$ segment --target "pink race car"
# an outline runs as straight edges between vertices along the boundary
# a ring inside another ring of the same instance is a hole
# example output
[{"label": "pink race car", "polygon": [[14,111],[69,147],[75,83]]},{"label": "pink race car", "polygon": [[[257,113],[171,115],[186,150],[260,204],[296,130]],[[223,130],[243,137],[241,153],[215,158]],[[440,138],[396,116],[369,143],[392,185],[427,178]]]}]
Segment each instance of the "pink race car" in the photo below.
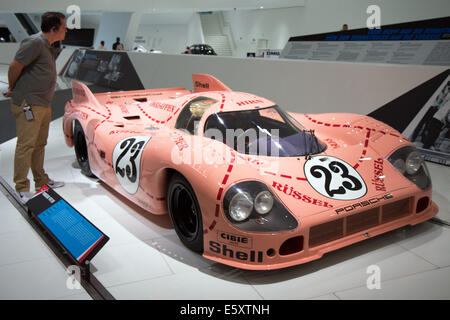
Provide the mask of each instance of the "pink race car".
[{"label": "pink race car", "polygon": [[193,76],[194,92],[181,88],[159,89],[93,94],[84,84],[73,81],[73,99],[66,104],[63,126],[67,146],[74,146],[77,159],[83,173],[90,176],[94,175],[139,206],[155,214],[170,214],[176,233],[185,246],[209,259],[239,268],[257,270],[282,268],[318,259],[326,253],[406,225],[415,225],[434,217],[439,209],[431,198],[432,191],[429,173],[421,156],[411,143],[397,131],[370,117],[354,114],[301,114],[284,111],[272,101],[248,93],[234,92],[211,75],[197,74]]}]

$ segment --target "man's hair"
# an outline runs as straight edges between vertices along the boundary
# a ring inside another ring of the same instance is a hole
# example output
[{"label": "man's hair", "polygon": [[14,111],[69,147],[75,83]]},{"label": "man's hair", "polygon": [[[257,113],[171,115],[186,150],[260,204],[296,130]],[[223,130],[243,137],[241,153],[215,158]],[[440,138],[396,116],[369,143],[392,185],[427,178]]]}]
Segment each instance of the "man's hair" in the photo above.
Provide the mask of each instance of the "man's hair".
[{"label": "man's hair", "polygon": [[65,15],[59,12],[47,12],[42,15],[41,20],[41,30],[46,33],[51,31],[52,30],[56,31],[60,28],[61,24],[61,19],[65,19]]},{"label": "man's hair", "polygon": [[106,43],[103,41],[99,42],[103,45]]}]

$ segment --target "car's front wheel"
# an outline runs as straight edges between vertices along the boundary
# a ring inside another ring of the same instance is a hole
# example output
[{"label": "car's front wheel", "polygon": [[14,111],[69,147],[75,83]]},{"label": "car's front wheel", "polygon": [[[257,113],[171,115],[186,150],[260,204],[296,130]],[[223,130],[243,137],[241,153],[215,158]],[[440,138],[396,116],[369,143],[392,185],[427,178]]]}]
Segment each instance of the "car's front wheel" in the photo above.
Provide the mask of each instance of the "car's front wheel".
[{"label": "car's front wheel", "polygon": [[73,136],[74,145],[77,161],[81,169],[82,173],[89,177],[95,177],[90,168],[88,155],[88,151],[86,141],[85,135],[83,129],[81,125],[78,121],[75,121]]},{"label": "car's front wheel", "polygon": [[202,216],[198,202],[194,192],[188,181],[181,175],[177,173],[174,173],[171,178],[168,189],[167,198],[168,207],[170,216],[176,232],[178,236],[185,246],[194,251],[199,253],[203,253],[203,229]]}]

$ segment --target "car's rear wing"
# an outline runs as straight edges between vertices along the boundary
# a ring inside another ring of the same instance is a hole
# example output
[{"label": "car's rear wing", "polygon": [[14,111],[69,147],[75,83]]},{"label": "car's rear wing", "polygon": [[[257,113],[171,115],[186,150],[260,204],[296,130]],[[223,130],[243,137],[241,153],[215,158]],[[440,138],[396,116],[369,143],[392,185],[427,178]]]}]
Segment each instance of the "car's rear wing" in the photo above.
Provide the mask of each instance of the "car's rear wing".
[{"label": "car's rear wing", "polygon": [[232,90],[220,81],[214,77],[210,75],[206,74],[193,74],[192,77],[193,82],[194,92],[217,91],[232,91]]},{"label": "car's rear wing", "polygon": [[99,110],[106,110],[106,109],[97,99],[88,87],[84,84],[78,81],[72,80],[72,91],[73,99],[74,103],[79,104],[84,104]]}]

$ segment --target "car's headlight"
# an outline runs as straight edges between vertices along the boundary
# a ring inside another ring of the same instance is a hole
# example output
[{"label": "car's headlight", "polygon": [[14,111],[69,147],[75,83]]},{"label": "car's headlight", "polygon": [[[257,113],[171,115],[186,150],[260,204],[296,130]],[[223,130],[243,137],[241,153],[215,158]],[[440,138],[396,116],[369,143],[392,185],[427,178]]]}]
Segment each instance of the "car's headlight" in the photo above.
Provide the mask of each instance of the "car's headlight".
[{"label": "car's headlight", "polygon": [[417,173],[421,166],[424,161],[421,155],[418,151],[412,151],[407,157],[405,163],[406,171],[409,175],[413,175]]},{"label": "car's headlight", "polygon": [[234,225],[239,228],[248,231],[254,231],[265,232],[291,230],[297,228],[298,222],[283,205],[270,191],[268,187],[263,183],[256,181],[244,181],[232,185],[226,192],[223,202],[223,206],[224,212],[228,220]]},{"label": "car's headlight", "polygon": [[406,167],[405,160],[401,159],[397,159],[393,162],[393,166],[399,171],[403,174],[405,173],[406,169]]},{"label": "car's headlight", "polygon": [[238,192],[232,197],[229,207],[229,213],[232,218],[236,221],[242,221],[248,218],[251,213],[253,209],[253,201],[250,195],[246,192]]},{"label": "car's headlight", "polygon": [[260,214],[266,214],[270,212],[273,206],[274,199],[272,195],[269,191],[261,191],[263,192],[258,193],[256,197],[255,196],[254,204],[255,210]]},{"label": "car's headlight", "polygon": [[415,183],[418,187],[424,190],[431,186],[431,181],[429,173],[426,165],[424,161],[422,156],[416,148],[412,146],[408,146],[399,149],[392,154],[388,159],[391,164],[401,173],[407,178],[411,181]]}]

